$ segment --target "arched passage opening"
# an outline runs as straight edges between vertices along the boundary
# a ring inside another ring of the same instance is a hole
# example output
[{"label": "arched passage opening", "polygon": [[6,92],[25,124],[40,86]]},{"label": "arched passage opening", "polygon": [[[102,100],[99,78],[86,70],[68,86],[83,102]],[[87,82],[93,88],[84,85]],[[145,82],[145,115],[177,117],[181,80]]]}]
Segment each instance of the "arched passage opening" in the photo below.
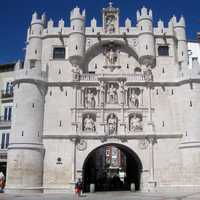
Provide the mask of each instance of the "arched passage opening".
[{"label": "arched passage opening", "polygon": [[136,50],[125,42],[120,40],[111,40],[113,41],[107,40],[103,40],[100,42],[98,42],[94,44],[90,47],[87,50],[84,56],[84,60],[83,58],[81,69],[82,68],[84,73],[88,73],[88,67],[91,60],[97,56],[102,53],[103,55],[105,52],[105,47],[109,45],[114,46],[112,45],[116,46],[119,51],[122,52],[126,53],[129,57],[133,57],[137,62],[139,62],[139,58],[137,52],[136,54]]},{"label": "arched passage opening", "polygon": [[111,144],[106,144],[99,147],[90,152],[85,161],[83,167],[83,187],[84,192],[89,192],[91,183],[95,185],[95,191],[121,191],[130,190],[131,184],[135,184],[136,191],[140,190],[140,185],[142,168],[142,164],[139,158],[136,153],[129,148],[125,146],[120,144],[110,143]]}]

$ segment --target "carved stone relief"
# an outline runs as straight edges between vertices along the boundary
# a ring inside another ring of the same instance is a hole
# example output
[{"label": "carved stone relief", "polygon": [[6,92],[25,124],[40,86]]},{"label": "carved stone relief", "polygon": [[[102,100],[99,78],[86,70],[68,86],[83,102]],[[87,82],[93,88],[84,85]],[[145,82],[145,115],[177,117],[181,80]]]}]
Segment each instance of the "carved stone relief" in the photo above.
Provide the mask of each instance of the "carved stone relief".
[{"label": "carved stone relief", "polygon": [[139,101],[139,97],[141,93],[140,89],[138,88],[131,88],[129,89],[130,93],[129,100],[130,106],[137,108],[139,107],[140,102]]},{"label": "carved stone relief", "polygon": [[135,131],[133,132],[137,131],[141,131],[143,130],[142,121],[142,115],[140,114],[135,113],[129,116],[129,127],[130,131]]},{"label": "carved stone relief", "polygon": [[108,84],[107,93],[107,103],[111,104],[115,104],[118,103],[118,91],[117,87],[118,85],[113,83],[109,83],[111,84]]},{"label": "carved stone relief", "polygon": [[96,102],[96,95],[97,93],[95,88],[86,88],[85,91],[85,106],[88,108],[95,108]]},{"label": "carved stone relief", "polygon": [[83,131],[90,132],[94,132],[96,130],[95,121],[96,121],[95,116],[90,114],[87,114],[83,116]]},{"label": "carved stone relief", "polygon": [[112,135],[117,133],[118,119],[117,118],[114,114],[110,114],[107,119],[107,123],[108,131],[109,135]]}]

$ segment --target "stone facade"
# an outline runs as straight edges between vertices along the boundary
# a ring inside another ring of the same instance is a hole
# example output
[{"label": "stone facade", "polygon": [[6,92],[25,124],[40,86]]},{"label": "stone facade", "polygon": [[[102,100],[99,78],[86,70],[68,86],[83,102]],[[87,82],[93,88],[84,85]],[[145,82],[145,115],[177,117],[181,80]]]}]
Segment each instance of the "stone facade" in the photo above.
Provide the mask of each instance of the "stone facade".
[{"label": "stone facade", "polygon": [[131,19],[126,19],[124,28],[119,26],[119,9],[115,8],[111,4],[103,10],[103,26],[98,28],[96,19],[91,19],[91,27],[85,27],[85,11],[81,12],[78,7],[74,8],[70,15],[71,26],[66,28],[64,20],[60,20],[57,27],[52,20],[46,21],[45,15],[39,17],[37,13],[33,14],[32,21],[27,34],[27,44],[25,60],[23,65],[19,61],[16,65],[14,85],[14,99],[11,141],[8,150],[7,185],[7,192],[26,191],[37,192],[72,191],[73,185],[77,178],[82,176],[84,164],[89,154],[102,145],[113,144],[126,149],[134,154],[138,167],[141,179],[141,190],[182,187],[191,189],[200,185],[200,177],[198,176],[200,168],[200,145],[199,140],[200,122],[199,86],[200,77],[198,64],[189,66],[188,48],[185,27],[185,21],[183,17],[178,20],[174,15],[165,28],[163,22],[159,21],[157,27],[153,27],[153,12],[144,7],[137,13],[137,27],[132,26]]}]

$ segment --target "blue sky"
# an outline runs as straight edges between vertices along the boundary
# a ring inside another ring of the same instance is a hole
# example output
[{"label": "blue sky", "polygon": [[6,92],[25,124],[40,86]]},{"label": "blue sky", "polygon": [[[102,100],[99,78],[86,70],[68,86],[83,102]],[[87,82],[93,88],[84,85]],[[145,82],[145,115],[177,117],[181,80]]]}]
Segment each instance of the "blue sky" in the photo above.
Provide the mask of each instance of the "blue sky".
[{"label": "blue sky", "polygon": [[[15,61],[24,57],[24,53],[26,34],[31,18],[32,13],[36,11],[40,13],[45,12],[48,18],[52,18],[56,24],[61,17],[69,24],[69,14],[71,9],[77,5],[81,8],[85,8],[87,15],[87,25],[89,25],[92,18],[94,15],[98,21],[98,25],[102,24],[101,23],[101,9],[108,5],[109,0],[1,0],[0,7],[0,63],[4,63],[11,62]],[[187,25],[187,33],[188,39],[192,40],[196,39],[196,33],[200,31],[200,0],[172,0],[174,1],[166,0],[113,0],[114,6],[119,7],[120,9],[120,22],[122,26],[127,16],[132,19],[134,26],[136,23],[136,10],[140,8],[144,5],[149,8],[153,9],[154,22],[156,25],[159,18],[163,19],[166,25],[171,16],[174,14],[179,17],[182,13],[185,16]]]}]

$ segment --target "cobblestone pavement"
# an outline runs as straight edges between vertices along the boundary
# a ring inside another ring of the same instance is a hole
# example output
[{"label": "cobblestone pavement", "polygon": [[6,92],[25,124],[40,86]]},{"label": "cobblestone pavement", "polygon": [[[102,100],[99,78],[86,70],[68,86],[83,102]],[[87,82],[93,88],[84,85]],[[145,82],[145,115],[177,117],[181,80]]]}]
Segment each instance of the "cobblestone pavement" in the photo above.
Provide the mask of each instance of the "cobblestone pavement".
[{"label": "cobblestone pavement", "polygon": [[78,200],[76,199],[83,200],[200,200],[200,192],[189,193],[183,192],[181,194],[177,192],[171,193],[143,193],[137,192],[139,193],[123,192],[100,192],[102,193],[86,194],[81,196],[83,197],[78,197],[72,194],[11,194],[0,194],[0,200]]}]

